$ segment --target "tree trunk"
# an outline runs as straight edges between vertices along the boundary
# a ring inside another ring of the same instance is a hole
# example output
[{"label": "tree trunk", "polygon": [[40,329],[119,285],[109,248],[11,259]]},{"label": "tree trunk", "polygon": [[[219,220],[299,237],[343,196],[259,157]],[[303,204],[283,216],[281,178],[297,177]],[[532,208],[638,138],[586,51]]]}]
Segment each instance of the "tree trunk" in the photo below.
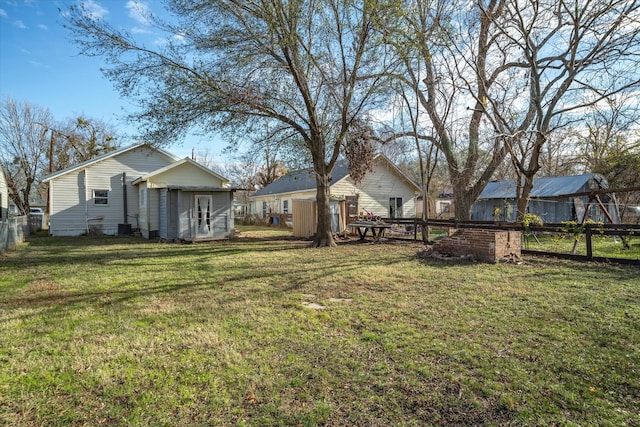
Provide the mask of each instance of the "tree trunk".
[{"label": "tree trunk", "polygon": [[474,201],[475,201],[475,197],[469,192],[465,185],[454,185],[455,214],[455,218],[459,220],[467,221],[471,219],[471,207]]},{"label": "tree trunk", "polygon": [[313,242],[313,246],[318,247],[332,247],[336,246],[333,236],[331,225],[330,208],[330,180],[331,172],[322,159],[314,161],[314,170],[316,175],[317,191],[316,199],[317,203],[317,227],[315,237]]},{"label": "tree trunk", "polygon": [[525,174],[524,177],[524,182],[522,186],[522,192],[518,196],[517,201],[517,205],[516,222],[523,222],[526,212],[528,205],[529,198],[531,191],[533,187],[533,176],[536,174]]}]

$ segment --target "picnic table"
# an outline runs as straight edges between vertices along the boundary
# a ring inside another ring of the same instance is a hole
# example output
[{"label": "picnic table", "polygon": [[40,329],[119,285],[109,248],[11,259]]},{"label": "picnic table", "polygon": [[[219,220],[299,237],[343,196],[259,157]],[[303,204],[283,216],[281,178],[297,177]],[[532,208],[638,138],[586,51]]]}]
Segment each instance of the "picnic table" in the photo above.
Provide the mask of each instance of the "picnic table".
[{"label": "picnic table", "polygon": [[364,241],[369,231],[371,231],[372,237],[373,235],[374,242],[379,242],[384,235],[386,229],[391,228],[391,225],[380,221],[357,221],[346,225],[348,227],[355,228],[357,231],[361,241]]}]

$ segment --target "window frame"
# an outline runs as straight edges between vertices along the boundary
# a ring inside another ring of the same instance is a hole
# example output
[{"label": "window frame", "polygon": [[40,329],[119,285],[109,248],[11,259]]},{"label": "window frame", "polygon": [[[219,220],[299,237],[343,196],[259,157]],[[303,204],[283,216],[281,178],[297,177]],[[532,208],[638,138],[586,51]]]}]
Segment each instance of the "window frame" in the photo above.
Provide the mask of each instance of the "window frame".
[{"label": "window frame", "polygon": [[347,211],[349,216],[352,217],[357,217],[359,212],[358,209],[358,196],[356,195],[354,196],[345,196],[345,198],[347,205]]},{"label": "window frame", "polygon": [[403,218],[403,209],[404,202],[403,197],[389,197],[389,218]]},{"label": "window frame", "polygon": [[[109,206],[110,204],[110,189],[98,188],[100,189],[93,189],[93,205],[96,206]],[[95,194],[99,192],[103,192],[107,193],[103,196],[97,196],[99,195]],[[106,201],[104,203],[100,202],[97,201],[102,200]]]}]

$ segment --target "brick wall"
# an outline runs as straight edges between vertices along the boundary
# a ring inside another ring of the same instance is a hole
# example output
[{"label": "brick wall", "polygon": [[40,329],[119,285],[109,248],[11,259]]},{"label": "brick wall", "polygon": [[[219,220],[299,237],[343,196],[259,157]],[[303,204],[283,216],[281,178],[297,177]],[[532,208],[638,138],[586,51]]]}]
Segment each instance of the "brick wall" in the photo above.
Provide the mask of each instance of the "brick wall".
[{"label": "brick wall", "polygon": [[495,262],[504,257],[515,255],[519,257],[521,253],[522,232],[518,231],[503,231],[484,229],[477,229],[458,229],[453,233],[435,243],[433,249],[440,253],[452,256],[460,256],[471,255],[482,261]]}]

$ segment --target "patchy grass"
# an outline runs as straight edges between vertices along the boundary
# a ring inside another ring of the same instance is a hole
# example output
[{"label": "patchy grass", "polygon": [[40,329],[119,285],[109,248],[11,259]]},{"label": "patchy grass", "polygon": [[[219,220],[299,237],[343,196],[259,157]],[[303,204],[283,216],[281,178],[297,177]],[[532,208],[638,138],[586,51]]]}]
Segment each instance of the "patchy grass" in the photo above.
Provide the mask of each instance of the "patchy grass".
[{"label": "patchy grass", "polygon": [[[584,235],[575,236],[571,234],[557,234],[553,235],[538,236],[537,240],[532,236],[528,236],[523,244],[523,248],[540,251],[563,253],[571,254],[575,245],[576,250],[575,253],[579,255],[586,255],[586,244]],[[624,245],[620,237],[606,236],[601,236],[596,234],[592,238],[592,247],[593,255],[598,257],[630,259],[640,261],[640,237],[636,236],[628,236],[625,238],[629,246],[628,250]]]},{"label": "patchy grass", "polygon": [[133,238],[35,238],[0,258],[0,423],[11,425],[348,425],[384,426],[389,425],[640,425],[640,275],[637,268],[530,258],[523,265],[454,263],[416,258],[419,245],[410,243],[344,244],[332,249],[310,249],[307,242],[292,240],[289,230],[246,228],[236,241],[186,245],[152,243]]}]

